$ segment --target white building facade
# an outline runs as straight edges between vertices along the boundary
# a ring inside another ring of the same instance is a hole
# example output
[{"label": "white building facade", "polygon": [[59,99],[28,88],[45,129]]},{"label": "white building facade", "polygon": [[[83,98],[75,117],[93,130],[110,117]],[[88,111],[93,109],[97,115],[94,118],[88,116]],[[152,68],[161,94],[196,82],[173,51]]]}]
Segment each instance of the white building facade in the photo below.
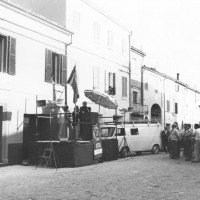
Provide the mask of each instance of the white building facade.
[{"label": "white building facade", "polygon": [[17,6],[6,1],[0,1],[0,86],[0,141],[0,161],[6,163],[15,164],[21,159],[23,138],[23,122],[25,113],[36,113],[36,99],[44,99],[53,100],[53,91],[52,82],[58,83],[56,86],[56,90],[64,91],[67,81],[66,75],[67,65],[66,47],[71,43],[71,37],[72,33],[64,28],[20,7]]},{"label": "white building facade", "polygon": [[[87,101],[93,112],[98,112],[98,106],[85,97],[84,90],[90,89],[98,90],[102,92],[109,92],[109,85],[112,89],[111,95],[117,100],[118,105],[118,109],[124,108],[129,106],[129,40],[130,32],[117,22],[105,14],[88,1],[82,0],[67,0],[66,19],[66,27],[74,32],[72,45],[69,46],[68,51],[68,71],[70,72],[75,65],[78,72],[80,98],[77,104],[81,106],[83,101]],[[112,116],[116,111],[102,108],[101,109],[100,113],[106,116]],[[68,103],[70,107],[74,105],[71,104],[73,95],[71,88],[68,86]]]},{"label": "white building facade", "polygon": [[193,126],[196,123],[200,123],[200,91],[197,90],[180,81],[178,73],[176,79],[159,72],[154,69],[143,66],[142,69],[143,91],[143,105],[148,105],[148,118],[151,120],[158,120],[164,125],[170,124],[171,126],[174,122],[178,122],[180,129],[184,123],[189,123]]},{"label": "white building facade", "polygon": [[[67,48],[68,56],[67,62],[68,70],[68,78],[75,64],[77,68],[80,98],[77,103],[78,106],[82,106],[82,101],[87,101],[89,106],[92,108],[92,112],[98,112],[98,106],[85,97],[84,90],[93,89],[108,93],[109,87],[113,90],[110,94],[117,100],[118,105],[118,114],[120,109],[129,107],[129,95],[130,91],[129,84],[130,54],[129,49],[131,32],[124,27],[118,22],[106,14],[91,3],[93,1],[83,0],[60,0],[58,5],[56,0],[27,1],[23,0],[11,0],[34,10],[51,19],[63,24],[68,29],[73,31],[73,35],[72,44]],[[73,92],[71,86],[67,85],[67,103],[71,111],[74,109],[73,99]],[[112,116],[116,111],[101,108],[100,113],[103,115]],[[58,18],[56,14],[59,9],[61,9],[60,18]]]}]

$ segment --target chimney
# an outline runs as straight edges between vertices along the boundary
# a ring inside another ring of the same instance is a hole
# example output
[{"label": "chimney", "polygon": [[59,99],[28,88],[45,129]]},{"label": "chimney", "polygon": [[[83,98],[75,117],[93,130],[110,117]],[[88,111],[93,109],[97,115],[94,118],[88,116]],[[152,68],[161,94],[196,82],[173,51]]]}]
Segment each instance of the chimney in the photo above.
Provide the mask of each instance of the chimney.
[{"label": "chimney", "polygon": [[177,80],[179,80],[179,75],[181,74],[177,73]]}]

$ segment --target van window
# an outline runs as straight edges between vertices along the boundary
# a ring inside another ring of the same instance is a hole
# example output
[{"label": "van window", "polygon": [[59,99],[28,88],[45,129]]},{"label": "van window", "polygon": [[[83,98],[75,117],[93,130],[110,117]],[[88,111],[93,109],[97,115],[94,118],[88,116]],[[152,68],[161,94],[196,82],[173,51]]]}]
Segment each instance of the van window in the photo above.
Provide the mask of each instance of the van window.
[{"label": "van window", "polygon": [[101,131],[101,137],[112,137],[114,133],[115,128],[113,127],[104,127],[106,128],[102,128]]},{"label": "van window", "polygon": [[125,132],[124,128],[118,128],[117,131],[117,136],[125,136]]},{"label": "van window", "polygon": [[138,128],[134,129],[131,129],[131,135],[139,135]]}]

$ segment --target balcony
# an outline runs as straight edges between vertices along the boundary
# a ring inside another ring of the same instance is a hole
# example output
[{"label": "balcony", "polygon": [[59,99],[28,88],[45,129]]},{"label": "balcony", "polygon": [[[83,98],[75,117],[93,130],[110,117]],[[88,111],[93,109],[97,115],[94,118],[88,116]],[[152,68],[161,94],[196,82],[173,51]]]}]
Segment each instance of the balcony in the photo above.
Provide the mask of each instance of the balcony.
[{"label": "balcony", "polygon": [[132,106],[133,107],[129,108],[129,111],[133,113],[133,114],[146,115],[148,114],[148,106],[146,105],[136,104],[132,104]]}]

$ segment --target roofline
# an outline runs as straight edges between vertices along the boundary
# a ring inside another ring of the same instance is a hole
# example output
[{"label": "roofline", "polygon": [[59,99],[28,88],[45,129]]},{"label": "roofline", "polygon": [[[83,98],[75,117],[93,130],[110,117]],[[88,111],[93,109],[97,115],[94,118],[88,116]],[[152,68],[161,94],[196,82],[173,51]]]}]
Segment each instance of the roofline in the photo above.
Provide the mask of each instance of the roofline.
[{"label": "roofline", "polygon": [[75,34],[71,31],[70,31],[63,26],[58,24],[58,23],[52,21],[48,19],[43,16],[29,10],[19,5],[9,1],[10,0],[0,0],[0,5],[4,6],[5,7],[9,7],[13,10],[18,12],[22,12],[22,14],[27,16],[46,25],[52,27],[53,27],[62,31],[63,32],[70,34]]},{"label": "roofline", "polygon": [[131,51],[132,51],[143,57],[147,55],[142,51],[132,46],[131,47]]},{"label": "roofline", "polygon": [[200,91],[195,89],[184,83],[178,80],[163,73],[159,72],[154,68],[150,68],[145,66],[144,64],[142,67],[142,70],[146,70],[156,74],[172,81],[178,84],[183,86],[184,87],[193,91],[199,94],[200,94]]},{"label": "roofline", "polygon": [[81,1],[89,6],[98,12],[103,15],[111,21],[118,25],[119,26],[126,31],[130,33],[128,34],[132,34],[132,31],[130,30],[117,20],[112,17],[104,11],[102,10],[92,3],[90,2],[92,1],[85,0],[81,0]]}]

